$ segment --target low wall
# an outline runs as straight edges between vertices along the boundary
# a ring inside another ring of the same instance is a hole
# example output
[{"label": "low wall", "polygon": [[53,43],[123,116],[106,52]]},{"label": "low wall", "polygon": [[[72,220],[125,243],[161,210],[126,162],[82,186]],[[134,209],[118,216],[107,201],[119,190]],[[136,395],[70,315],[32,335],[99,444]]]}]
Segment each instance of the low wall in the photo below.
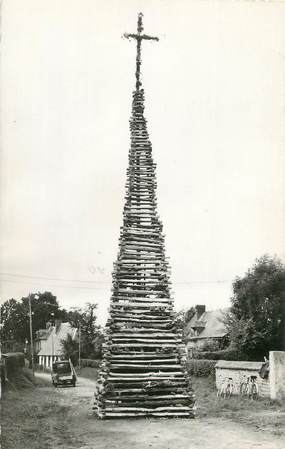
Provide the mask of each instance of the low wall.
[{"label": "low wall", "polygon": [[285,351],[271,351],[269,357],[269,379],[264,379],[260,377],[259,372],[263,362],[253,362],[225,361],[221,360],[217,363],[215,368],[216,376],[216,387],[219,389],[228,378],[232,378],[234,387],[234,394],[240,394],[240,384],[250,376],[256,376],[256,381],[258,385],[259,393],[259,397],[269,397],[273,400],[285,400]]},{"label": "low wall", "polygon": [[255,376],[258,387],[260,397],[270,397],[270,385],[268,379],[262,379],[259,374],[259,371],[262,365],[262,362],[241,362],[219,361],[216,366],[216,386],[219,390],[221,387],[228,378],[231,378],[233,383],[233,394],[238,395],[240,394],[240,389],[241,383],[246,381],[249,376]]},{"label": "low wall", "polygon": [[269,374],[270,383],[270,387],[271,399],[276,400],[285,400],[285,351],[271,351],[269,355],[270,375]]},{"label": "low wall", "polygon": [[16,352],[14,353],[10,353],[2,354],[2,375],[3,379],[9,379],[14,376],[13,375],[19,371],[25,366],[25,362],[24,353]]}]

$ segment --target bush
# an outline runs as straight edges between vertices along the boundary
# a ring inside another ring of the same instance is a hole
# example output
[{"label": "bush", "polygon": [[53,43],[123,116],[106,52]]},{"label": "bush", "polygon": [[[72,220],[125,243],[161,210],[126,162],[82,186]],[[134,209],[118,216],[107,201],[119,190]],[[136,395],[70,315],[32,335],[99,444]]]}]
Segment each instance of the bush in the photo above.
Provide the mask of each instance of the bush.
[{"label": "bush", "polygon": [[218,360],[221,358],[220,355],[220,351],[200,351],[196,353],[195,354],[195,358],[201,360]]},{"label": "bush", "polygon": [[186,362],[186,364],[187,370],[190,375],[193,375],[199,377],[203,377],[214,376],[215,372],[215,366],[217,362],[214,360],[191,359]]},{"label": "bush", "polygon": [[218,341],[214,340],[206,339],[203,344],[201,348],[202,351],[205,352],[213,352],[218,351],[221,349],[220,344]]},{"label": "bush", "polygon": [[246,360],[246,359],[243,354],[239,353],[238,351],[232,350],[220,350],[218,351],[200,351],[196,353],[195,354],[195,358],[201,360],[235,360],[233,361],[242,360]]},{"label": "bush", "polygon": [[89,359],[81,359],[81,366],[82,368],[85,367],[99,368],[100,364],[101,364],[101,360]]}]

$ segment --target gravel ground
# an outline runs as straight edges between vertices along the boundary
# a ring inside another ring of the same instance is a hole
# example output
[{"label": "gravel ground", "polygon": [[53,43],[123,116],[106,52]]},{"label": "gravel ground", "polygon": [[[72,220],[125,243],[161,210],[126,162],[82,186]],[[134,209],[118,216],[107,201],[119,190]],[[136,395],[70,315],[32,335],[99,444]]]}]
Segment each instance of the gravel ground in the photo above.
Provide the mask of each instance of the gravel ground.
[{"label": "gravel ground", "polygon": [[[80,377],[76,388],[66,387],[54,389],[48,386],[39,389],[33,392],[42,406],[40,410],[41,415],[42,429],[39,428],[39,421],[33,425],[28,421],[25,425],[25,437],[20,438],[18,444],[16,439],[1,448],[6,449],[71,449],[75,448],[86,449],[191,449],[227,449],[231,446],[236,449],[283,449],[284,441],[279,437],[266,432],[260,428],[251,428],[245,424],[236,423],[230,420],[218,417],[199,417],[194,420],[182,419],[139,419],[99,420],[94,417],[91,409],[93,401],[94,381]],[[39,374],[40,378],[49,379],[49,374]],[[38,439],[32,437],[34,431],[37,432]],[[49,407],[45,402],[50,400]]]}]

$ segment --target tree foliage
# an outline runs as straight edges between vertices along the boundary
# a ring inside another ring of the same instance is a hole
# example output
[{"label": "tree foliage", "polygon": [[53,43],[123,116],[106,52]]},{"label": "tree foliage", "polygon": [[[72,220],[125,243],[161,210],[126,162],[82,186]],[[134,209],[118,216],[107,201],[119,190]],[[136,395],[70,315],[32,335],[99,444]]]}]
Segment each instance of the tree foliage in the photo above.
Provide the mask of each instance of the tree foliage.
[{"label": "tree foliage", "polygon": [[281,350],[284,338],[285,314],[285,267],[279,259],[270,257],[266,255],[257,260],[251,269],[241,278],[237,277],[233,284],[233,297],[230,299],[232,304],[229,312],[225,318],[225,323],[227,327],[232,348],[240,351],[247,359],[260,360],[271,350]]},{"label": "tree foliage", "polygon": [[[24,343],[26,338],[30,339],[29,320],[29,297],[23,297],[19,302],[12,298],[6,301],[1,306],[1,341],[14,340],[19,343]],[[34,339],[36,331],[46,327],[46,323],[55,318],[62,319],[66,316],[66,312],[64,309],[60,309],[57,299],[51,292],[41,292],[30,294],[31,302],[33,329],[33,333]]]},{"label": "tree foliage", "polygon": [[97,323],[97,313],[96,315],[97,304],[91,303],[87,303],[84,308],[73,308],[67,313],[67,318],[72,327],[79,329],[80,327],[81,347],[81,358],[100,358],[102,354],[103,333],[101,327]]},{"label": "tree foliage", "polygon": [[75,365],[77,365],[79,354],[79,350],[78,339],[74,340],[70,334],[68,334],[66,338],[61,341],[62,351],[62,356],[63,356],[65,360],[71,359],[72,363]]},{"label": "tree foliage", "polygon": [[179,333],[180,331],[181,333],[183,342],[184,340],[184,343],[187,335],[187,324],[195,314],[196,312],[194,307],[192,307],[188,309],[183,309],[177,312],[176,313],[174,319],[175,327]]}]

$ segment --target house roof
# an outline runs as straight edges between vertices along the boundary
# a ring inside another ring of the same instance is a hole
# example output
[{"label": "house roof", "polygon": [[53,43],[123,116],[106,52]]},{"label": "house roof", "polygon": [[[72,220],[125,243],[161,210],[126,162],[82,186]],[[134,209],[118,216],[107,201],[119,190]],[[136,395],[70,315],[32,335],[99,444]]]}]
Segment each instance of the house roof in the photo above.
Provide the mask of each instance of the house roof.
[{"label": "house roof", "polygon": [[[212,311],[205,311],[199,318],[197,321],[197,314],[195,314],[187,324],[186,327],[186,335],[189,340],[196,340],[206,338],[219,338],[224,337],[227,333],[225,326],[222,321],[222,320],[227,309],[220,309]],[[198,335],[194,335],[194,330],[198,328],[202,329]]]},{"label": "house roof", "polygon": [[215,366],[215,368],[233,369],[248,370],[257,370],[259,371],[263,364],[263,362],[259,362],[241,361],[231,361],[219,360]]},{"label": "house roof", "polygon": [[23,352],[8,352],[6,353],[2,353],[2,357],[5,358],[20,358],[24,356]]},{"label": "house roof", "polygon": [[69,323],[61,323],[56,326],[53,326],[50,328],[50,332],[46,340],[42,340],[41,348],[37,355],[61,355],[62,349],[62,345],[61,341],[67,338],[67,335],[70,334],[74,340],[78,329],[72,327]]},{"label": "house roof", "polygon": [[46,328],[48,329],[41,329],[37,331],[36,332],[36,338],[38,341],[38,339],[42,340],[43,339],[47,339],[50,332],[50,328]]}]

